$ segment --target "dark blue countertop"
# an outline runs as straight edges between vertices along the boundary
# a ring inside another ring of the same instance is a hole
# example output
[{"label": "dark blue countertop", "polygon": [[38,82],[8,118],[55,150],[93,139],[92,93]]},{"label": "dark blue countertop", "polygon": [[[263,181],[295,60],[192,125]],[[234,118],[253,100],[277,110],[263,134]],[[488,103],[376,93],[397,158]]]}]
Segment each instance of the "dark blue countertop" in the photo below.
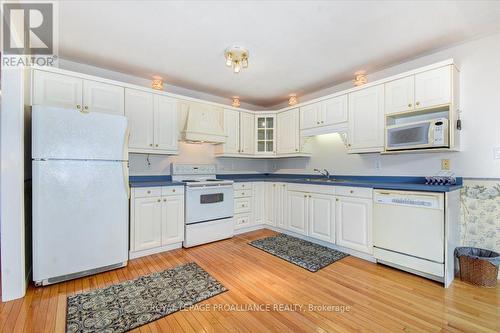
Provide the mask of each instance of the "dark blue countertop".
[{"label": "dark blue countertop", "polygon": [[[337,186],[366,187],[378,189],[407,190],[416,191],[439,192],[448,192],[460,189],[463,185],[463,178],[457,177],[457,185],[426,185],[424,177],[383,176],[332,176],[330,177],[339,180],[334,182],[312,181],[306,179],[321,179],[322,177],[318,175],[284,174],[219,174],[216,178],[223,179],[229,179],[238,182],[259,182],[263,181],[272,182],[280,182]],[[130,187],[180,186],[185,186],[182,182],[173,181],[168,174],[163,176],[129,176]]]},{"label": "dark blue countertop", "polygon": [[129,183],[131,187],[148,187],[169,186],[184,186],[184,183],[176,181],[172,181],[171,176],[167,175],[160,175],[156,176],[129,176]]},{"label": "dark blue countertop", "polygon": [[276,182],[298,183],[303,184],[312,184],[336,186],[367,187],[378,189],[407,190],[416,191],[439,192],[448,192],[460,189],[463,185],[463,178],[457,177],[457,185],[426,185],[424,177],[383,176],[338,176],[334,175],[330,177],[339,180],[333,182],[311,181],[305,179],[321,179],[323,176],[315,175],[285,174],[220,174],[216,178],[225,179],[230,179],[236,182],[257,182],[261,181]]}]

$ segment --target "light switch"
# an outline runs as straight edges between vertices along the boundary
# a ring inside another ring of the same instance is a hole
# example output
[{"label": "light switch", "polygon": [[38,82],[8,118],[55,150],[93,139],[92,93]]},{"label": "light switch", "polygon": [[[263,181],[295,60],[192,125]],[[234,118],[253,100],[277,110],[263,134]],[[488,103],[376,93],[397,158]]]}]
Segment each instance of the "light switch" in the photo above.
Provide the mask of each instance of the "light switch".
[{"label": "light switch", "polygon": [[494,159],[500,159],[500,147],[495,147],[494,150]]}]

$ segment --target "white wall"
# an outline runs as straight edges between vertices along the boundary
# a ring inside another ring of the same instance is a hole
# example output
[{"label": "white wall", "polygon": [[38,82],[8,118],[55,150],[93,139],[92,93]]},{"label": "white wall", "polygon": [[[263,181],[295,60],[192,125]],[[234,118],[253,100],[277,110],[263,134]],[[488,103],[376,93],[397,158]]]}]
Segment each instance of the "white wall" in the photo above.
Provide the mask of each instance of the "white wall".
[{"label": "white wall", "polygon": [[2,301],[7,301],[24,296],[26,287],[25,246],[24,179],[24,88],[23,71],[19,69],[7,69],[3,68],[1,78],[2,94],[0,118],[0,208],[1,238],[0,242],[1,254]]},{"label": "white wall", "polygon": [[[386,69],[368,76],[368,80],[373,81],[453,57],[460,70],[460,97],[463,127],[462,136],[462,151],[457,153],[433,153],[390,155],[369,154],[361,155],[351,155],[347,154],[338,135],[329,135],[313,138],[311,144],[313,154],[310,159],[291,159],[281,160],[276,163],[275,171],[281,173],[296,173],[311,172],[315,168],[326,168],[337,174],[366,175],[432,175],[440,170],[441,159],[448,157],[451,161],[451,170],[459,176],[485,178],[500,178],[500,160],[494,160],[493,147],[500,147],[500,34],[496,34],[460,45]],[[338,87],[328,88],[328,92],[342,90]],[[376,162],[380,161],[380,169],[376,168]],[[339,87],[346,88],[346,82]],[[302,102],[307,100],[302,98]]]}]

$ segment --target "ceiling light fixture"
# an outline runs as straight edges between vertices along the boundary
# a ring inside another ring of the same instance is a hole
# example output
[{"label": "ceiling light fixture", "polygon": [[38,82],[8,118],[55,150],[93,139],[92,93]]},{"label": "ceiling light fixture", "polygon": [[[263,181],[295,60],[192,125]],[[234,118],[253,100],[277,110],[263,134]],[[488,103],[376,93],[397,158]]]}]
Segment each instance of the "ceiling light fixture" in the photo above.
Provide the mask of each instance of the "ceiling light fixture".
[{"label": "ceiling light fixture", "polygon": [[362,73],[355,73],[354,85],[356,86],[360,86],[366,84],[367,82],[366,74]]},{"label": "ceiling light fixture", "polygon": [[241,103],[240,105],[240,101],[239,97],[236,96],[232,98],[232,106],[235,107],[240,107]]},{"label": "ceiling light fixture", "polygon": [[234,73],[239,73],[243,68],[247,68],[248,66],[249,51],[241,46],[233,46],[226,49],[224,54],[226,61],[226,66],[232,67]]},{"label": "ceiling light fixture", "polygon": [[163,80],[160,78],[153,78],[151,85],[152,89],[159,90],[163,90]]},{"label": "ceiling light fixture", "polygon": [[288,102],[289,105],[292,106],[298,104],[298,99],[296,95],[295,94],[291,94],[293,95],[290,95]]}]

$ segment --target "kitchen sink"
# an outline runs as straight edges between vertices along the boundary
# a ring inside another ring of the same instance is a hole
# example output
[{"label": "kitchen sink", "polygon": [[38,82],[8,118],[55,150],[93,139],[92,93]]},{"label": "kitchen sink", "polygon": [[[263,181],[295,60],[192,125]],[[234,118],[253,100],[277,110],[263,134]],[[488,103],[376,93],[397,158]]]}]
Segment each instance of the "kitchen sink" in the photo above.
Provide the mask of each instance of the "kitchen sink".
[{"label": "kitchen sink", "polygon": [[308,178],[304,180],[310,182],[346,182],[349,181],[344,179],[330,178]]}]

